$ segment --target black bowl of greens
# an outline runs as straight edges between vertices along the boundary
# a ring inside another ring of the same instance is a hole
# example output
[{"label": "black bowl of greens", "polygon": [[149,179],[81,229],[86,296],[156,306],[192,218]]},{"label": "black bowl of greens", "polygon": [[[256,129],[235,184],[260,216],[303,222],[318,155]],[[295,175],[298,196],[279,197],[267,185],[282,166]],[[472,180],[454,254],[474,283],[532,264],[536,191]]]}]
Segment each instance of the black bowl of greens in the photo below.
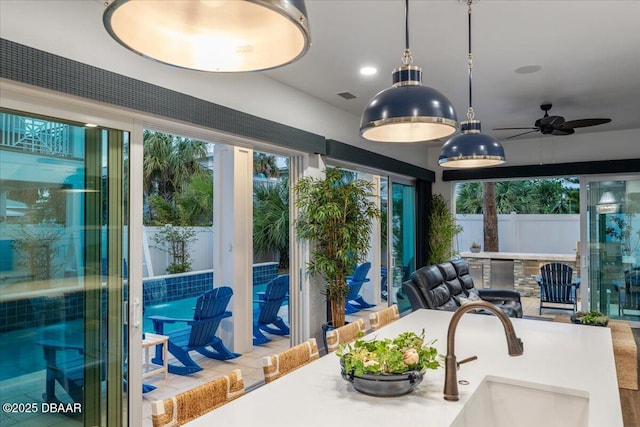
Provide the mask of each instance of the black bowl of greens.
[{"label": "black bowl of greens", "polygon": [[336,353],[340,358],[342,378],[351,383],[355,390],[368,395],[383,397],[391,397],[400,396],[411,392],[422,382],[424,375],[428,369],[437,369],[442,366],[442,357],[432,345],[434,341],[424,343],[424,330],[421,335],[410,332],[406,332],[393,339],[369,340],[359,339],[352,343],[340,346]]}]

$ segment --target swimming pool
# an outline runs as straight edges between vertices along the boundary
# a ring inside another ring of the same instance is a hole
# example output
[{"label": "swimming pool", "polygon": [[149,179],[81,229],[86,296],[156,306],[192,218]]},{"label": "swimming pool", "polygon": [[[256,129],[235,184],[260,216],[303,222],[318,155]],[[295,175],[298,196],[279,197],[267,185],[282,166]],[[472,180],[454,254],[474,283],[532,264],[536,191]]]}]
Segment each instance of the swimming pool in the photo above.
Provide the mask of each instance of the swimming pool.
[{"label": "swimming pool", "polygon": [[[144,309],[143,332],[154,332],[153,323],[150,317],[153,316],[161,316],[178,318],[193,319],[193,311],[196,305],[197,297],[191,297],[189,298],[171,301],[155,305],[147,306]],[[164,326],[164,332],[170,332],[179,329],[185,328],[186,324],[182,322],[176,323],[166,323]]]}]

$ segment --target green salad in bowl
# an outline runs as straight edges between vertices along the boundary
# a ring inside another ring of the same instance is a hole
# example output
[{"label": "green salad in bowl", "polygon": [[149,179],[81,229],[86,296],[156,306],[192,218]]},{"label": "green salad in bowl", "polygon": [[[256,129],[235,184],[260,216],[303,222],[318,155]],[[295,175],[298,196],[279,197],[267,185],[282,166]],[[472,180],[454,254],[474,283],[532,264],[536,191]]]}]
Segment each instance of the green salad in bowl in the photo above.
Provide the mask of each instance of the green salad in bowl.
[{"label": "green salad in bowl", "polygon": [[397,374],[412,371],[422,371],[428,369],[436,369],[442,366],[443,357],[433,345],[436,341],[425,342],[425,331],[418,335],[413,332],[405,332],[393,339],[379,339],[369,340],[359,339],[352,343],[341,345],[336,353],[347,372],[353,370],[356,375],[360,375],[364,373],[377,374]]},{"label": "green salad in bowl", "polygon": [[425,342],[425,333],[423,329],[420,335],[410,332],[405,332],[392,339],[387,338],[383,339],[366,340],[361,338],[352,343],[341,345],[335,354],[340,358],[342,377],[353,385],[357,391],[367,394],[384,397],[398,396],[410,392],[422,381],[424,373],[430,369],[434,370],[442,367],[444,358],[433,345],[435,340]]}]

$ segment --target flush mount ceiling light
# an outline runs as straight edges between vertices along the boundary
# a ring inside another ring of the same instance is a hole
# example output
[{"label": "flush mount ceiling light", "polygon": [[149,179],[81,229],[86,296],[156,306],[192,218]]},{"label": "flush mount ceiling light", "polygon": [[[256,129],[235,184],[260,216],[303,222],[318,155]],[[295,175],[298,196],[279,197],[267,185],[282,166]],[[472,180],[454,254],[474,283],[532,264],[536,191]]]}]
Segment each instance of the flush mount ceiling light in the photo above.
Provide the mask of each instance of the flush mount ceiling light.
[{"label": "flush mount ceiling light", "polygon": [[481,125],[480,121],[474,119],[474,113],[472,105],[472,64],[471,41],[471,5],[474,0],[468,0],[468,66],[469,88],[469,107],[467,113],[467,121],[461,122],[461,134],[454,136],[444,144],[438,162],[441,167],[450,168],[467,168],[493,166],[505,163],[505,156],[503,147],[498,141],[491,137],[481,133]]},{"label": "flush mount ceiling light", "polygon": [[272,69],[298,60],[309,50],[310,36],[304,0],[200,0],[196,1],[174,0],[112,0],[107,6],[103,16],[103,23],[108,33],[123,46],[138,54],[163,63],[187,69],[216,72],[240,72]]},{"label": "flush mount ceiling light", "polygon": [[447,137],[457,130],[457,119],[455,111],[451,103],[443,94],[436,90],[422,85],[422,68],[413,64],[413,59],[409,47],[408,0],[405,0],[405,48],[401,67],[395,69],[392,74],[393,86],[378,93],[370,100],[363,113],[360,128],[360,135],[366,139],[381,142],[405,142],[409,143],[432,140]]}]

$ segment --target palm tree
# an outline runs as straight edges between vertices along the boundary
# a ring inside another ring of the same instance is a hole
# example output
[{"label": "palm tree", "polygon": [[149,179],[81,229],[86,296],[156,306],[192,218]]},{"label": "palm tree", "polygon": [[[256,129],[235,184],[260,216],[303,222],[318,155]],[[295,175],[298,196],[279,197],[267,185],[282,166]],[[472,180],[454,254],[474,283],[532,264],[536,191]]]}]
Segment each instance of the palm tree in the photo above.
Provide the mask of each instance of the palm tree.
[{"label": "palm tree", "polygon": [[144,130],[143,137],[144,154],[143,165],[144,192],[146,197],[155,194],[169,194],[173,195],[173,188],[169,188],[172,182],[168,165],[172,150],[172,137],[166,134]]},{"label": "palm tree", "polygon": [[507,181],[497,182],[495,186],[496,210],[498,214],[509,214],[513,212],[524,214],[532,212],[539,200],[534,200],[532,196],[535,192],[535,186],[533,181],[529,180],[523,181]]},{"label": "palm tree", "polygon": [[282,179],[276,185],[264,184],[255,185],[254,192],[253,238],[254,250],[260,253],[269,253],[273,251],[279,251],[279,268],[288,268],[289,262],[289,188],[288,179]]},{"label": "palm tree", "polygon": [[456,198],[456,212],[460,214],[481,214],[483,205],[482,194],[482,185],[478,182],[467,182],[469,183],[464,183],[458,186]]},{"label": "palm tree", "polygon": [[[195,140],[153,131],[145,130],[143,135],[144,143],[143,177],[144,195],[147,202],[152,195],[157,195],[175,207],[175,201],[180,193],[186,189],[193,176],[200,175],[210,176],[209,172],[200,165],[199,161],[207,155],[207,145],[205,141]],[[153,209],[149,209],[148,220],[153,222]]]},{"label": "palm tree", "polygon": [[498,252],[499,245],[498,238],[498,222],[495,195],[495,182],[483,182],[483,213],[484,235],[484,247],[486,252]]},{"label": "palm tree", "polygon": [[564,214],[579,213],[579,189],[575,185],[571,187],[567,185],[568,183],[577,184],[571,180],[563,179],[549,179],[545,180],[537,180],[538,184],[536,190],[536,198],[541,201],[540,213],[547,214]]},{"label": "palm tree", "polygon": [[206,173],[193,175],[186,189],[180,195],[177,201],[178,207],[190,225],[196,225],[207,226],[213,224],[213,178],[210,172]]}]

